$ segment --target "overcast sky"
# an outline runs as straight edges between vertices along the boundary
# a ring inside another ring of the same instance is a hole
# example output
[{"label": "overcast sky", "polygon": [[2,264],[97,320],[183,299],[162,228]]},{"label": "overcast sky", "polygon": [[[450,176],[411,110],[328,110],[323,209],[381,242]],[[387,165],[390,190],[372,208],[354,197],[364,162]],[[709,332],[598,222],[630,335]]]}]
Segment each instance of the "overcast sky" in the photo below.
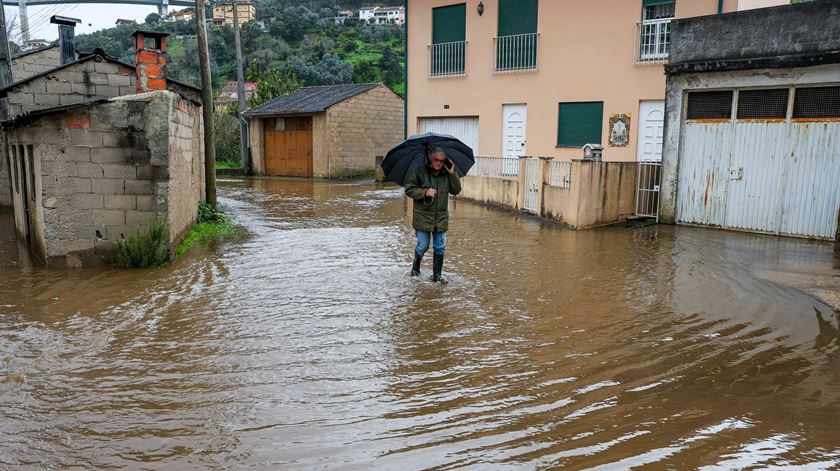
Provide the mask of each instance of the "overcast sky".
[{"label": "overcast sky", "polygon": [[[54,5],[28,7],[28,12],[31,38],[53,40],[57,38],[57,25],[49,24],[49,18],[54,15],[66,16],[82,20],[81,24],[76,28],[76,34],[87,33],[114,26],[115,21],[119,18],[136,20],[138,23],[142,22],[149,13],[157,12],[157,6],[94,4],[62,3]],[[7,19],[19,17],[18,7],[5,6],[5,12]],[[11,39],[19,42],[20,31],[18,29],[11,34]],[[182,9],[182,7],[170,7],[170,11]]]}]

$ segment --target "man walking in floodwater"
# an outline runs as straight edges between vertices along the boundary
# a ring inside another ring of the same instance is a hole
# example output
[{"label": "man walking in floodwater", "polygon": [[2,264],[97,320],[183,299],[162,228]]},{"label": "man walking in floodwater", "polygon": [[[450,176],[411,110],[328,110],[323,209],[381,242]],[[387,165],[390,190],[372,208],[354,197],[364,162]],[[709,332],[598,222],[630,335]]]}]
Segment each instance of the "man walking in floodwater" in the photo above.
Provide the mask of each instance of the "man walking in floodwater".
[{"label": "man walking in floodwater", "polygon": [[442,274],[443,261],[445,252],[446,232],[448,228],[448,196],[460,194],[462,187],[456,171],[454,162],[448,158],[443,148],[431,148],[427,155],[426,164],[419,168],[405,181],[405,194],[414,200],[412,225],[416,232],[417,241],[411,275],[419,276],[422,259],[431,242],[434,250],[432,281],[445,283]]}]

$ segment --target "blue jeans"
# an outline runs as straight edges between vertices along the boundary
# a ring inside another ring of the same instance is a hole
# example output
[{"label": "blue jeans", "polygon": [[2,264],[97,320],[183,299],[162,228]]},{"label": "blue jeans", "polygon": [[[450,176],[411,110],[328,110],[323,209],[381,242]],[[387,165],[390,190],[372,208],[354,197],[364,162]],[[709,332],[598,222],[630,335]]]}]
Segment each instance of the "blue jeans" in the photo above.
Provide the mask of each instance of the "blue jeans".
[{"label": "blue jeans", "polygon": [[430,234],[432,234],[434,255],[444,255],[445,251],[446,236],[446,232],[435,232],[431,233],[417,230],[416,232],[417,244],[415,250],[418,255],[422,257],[428,249],[430,244]]}]

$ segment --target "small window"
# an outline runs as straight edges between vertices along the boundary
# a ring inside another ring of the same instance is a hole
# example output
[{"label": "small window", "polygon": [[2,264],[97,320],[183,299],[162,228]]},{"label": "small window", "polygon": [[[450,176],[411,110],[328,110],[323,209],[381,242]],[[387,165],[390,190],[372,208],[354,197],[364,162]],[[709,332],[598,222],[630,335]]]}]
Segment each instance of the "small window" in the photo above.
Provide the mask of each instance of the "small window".
[{"label": "small window", "polygon": [[789,89],[775,89],[771,90],[744,90],[739,92],[737,115],[737,119],[785,119],[787,115],[788,99],[789,93]]},{"label": "small window", "polygon": [[795,95],[793,114],[794,119],[840,118],[840,87],[816,87],[812,88],[796,88]]},{"label": "small window", "polygon": [[646,21],[674,18],[675,16],[675,1],[671,0],[644,0],[643,20]]},{"label": "small window", "polygon": [[732,113],[733,91],[714,91],[710,92],[692,92],[688,94],[687,119],[692,120],[714,119],[716,120],[731,119]]},{"label": "small window", "polygon": [[602,140],[603,108],[603,102],[580,102],[576,103],[559,103],[558,138],[557,147],[581,147],[587,143],[601,144]]},{"label": "small window", "polygon": [[282,131],[286,130],[285,123],[285,118],[276,118],[275,121],[275,131]]}]

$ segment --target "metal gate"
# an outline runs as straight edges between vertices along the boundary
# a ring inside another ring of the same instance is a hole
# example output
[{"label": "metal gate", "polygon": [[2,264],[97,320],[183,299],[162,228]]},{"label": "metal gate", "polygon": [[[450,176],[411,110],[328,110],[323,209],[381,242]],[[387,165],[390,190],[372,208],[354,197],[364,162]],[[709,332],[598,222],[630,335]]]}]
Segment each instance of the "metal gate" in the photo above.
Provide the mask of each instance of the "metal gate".
[{"label": "metal gate", "polygon": [[[735,114],[729,120],[691,120],[690,116],[684,123],[677,189],[676,222],[783,235],[836,239],[840,209],[840,152],[840,123],[826,119],[799,119],[793,116],[786,101],[782,100],[778,119],[753,119],[743,115],[747,92],[741,91]],[[725,101],[724,114],[728,114],[731,106]],[[795,99],[801,99],[798,91]]]},{"label": "metal gate", "polygon": [[659,200],[661,173],[661,162],[657,161],[641,161],[638,168],[636,204],[636,215],[653,218],[658,222],[659,214]]},{"label": "metal gate", "polygon": [[539,159],[531,157],[527,158],[523,158],[525,166],[524,177],[524,210],[533,213],[537,213],[540,211],[539,190],[540,182],[538,181],[539,175]]}]

